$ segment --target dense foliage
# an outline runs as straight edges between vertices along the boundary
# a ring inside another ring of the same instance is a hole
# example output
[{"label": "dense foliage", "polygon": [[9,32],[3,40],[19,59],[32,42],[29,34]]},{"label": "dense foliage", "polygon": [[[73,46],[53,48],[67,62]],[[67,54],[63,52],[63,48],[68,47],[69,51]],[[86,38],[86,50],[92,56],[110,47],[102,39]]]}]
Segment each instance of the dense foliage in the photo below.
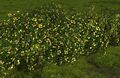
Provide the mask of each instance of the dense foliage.
[{"label": "dense foliage", "polygon": [[27,12],[21,12],[17,11],[17,13],[10,13],[8,14],[9,18],[8,20],[5,20],[0,23],[0,69],[2,73],[6,70],[16,69],[19,70],[32,70],[40,68],[42,68],[43,65],[47,63],[53,63],[59,65],[66,63],[73,63],[81,55],[89,55],[89,54],[98,52],[100,50],[105,50],[110,42],[113,42],[113,37],[115,42],[115,43],[119,43],[120,35],[119,27],[120,23],[119,24],[120,18],[120,14],[113,15],[113,19],[111,16],[112,19],[108,19],[108,17],[101,14],[96,14],[93,7],[89,12],[81,13],[73,9],[67,9],[63,7],[59,4],[55,4],[53,3],[45,6],[41,6],[41,8],[35,9]]},{"label": "dense foliage", "polygon": [[115,46],[120,44],[120,11],[118,10],[112,10],[105,8],[105,10],[104,8],[102,12],[101,12],[103,16],[104,19],[105,17],[106,21],[106,27],[109,31],[110,39],[109,37],[110,43],[109,41],[110,45]]}]

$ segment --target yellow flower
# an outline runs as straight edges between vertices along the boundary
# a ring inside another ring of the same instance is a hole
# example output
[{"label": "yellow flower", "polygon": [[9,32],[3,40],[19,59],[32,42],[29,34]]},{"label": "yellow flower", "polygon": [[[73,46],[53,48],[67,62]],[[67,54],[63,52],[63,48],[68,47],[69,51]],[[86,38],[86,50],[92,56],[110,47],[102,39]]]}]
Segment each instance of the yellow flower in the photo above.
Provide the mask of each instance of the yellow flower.
[{"label": "yellow flower", "polygon": [[3,62],[4,61],[0,60],[0,64],[3,64]]},{"label": "yellow flower", "polygon": [[34,45],[37,50],[39,48],[39,44],[36,44]]},{"label": "yellow flower", "polygon": [[17,13],[20,13],[20,11],[17,11]]},{"label": "yellow flower", "polygon": [[8,16],[11,17],[13,15],[10,13],[8,13]]},{"label": "yellow flower", "polygon": [[94,44],[93,42],[93,46],[96,46],[95,42]]},{"label": "yellow flower", "polygon": [[20,64],[20,60],[17,60],[17,64],[19,65]]},{"label": "yellow flower", "polygon": [[68,51],[66,50],[64,50],[64,54],[68,54]]},{"label": "yellow flower", "polygon": [[97,29],[99,32],[100,28],[101,27],[96,27],[96,31]]},{"label": "yellow flower", "polygon": [[37,20],[37,18],[31,18],[33,19],[31,20],[36,22]]},{"label": "yellow flower", "polygon": [[42,24],[38,24],[38,28],[43,28],[43,25]]}]

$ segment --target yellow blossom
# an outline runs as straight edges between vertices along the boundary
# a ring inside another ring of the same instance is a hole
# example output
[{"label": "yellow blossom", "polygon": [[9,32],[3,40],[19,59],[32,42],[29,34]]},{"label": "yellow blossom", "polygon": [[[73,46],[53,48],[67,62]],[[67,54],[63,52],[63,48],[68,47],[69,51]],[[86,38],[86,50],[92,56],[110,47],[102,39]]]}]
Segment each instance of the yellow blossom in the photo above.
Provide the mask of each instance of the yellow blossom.
[{"label": "yellow blossom", "polygon": [[43,25],[42,24],[38,24],[38,28],[43,28]]},{"label": "yellow blossom", "polygon": [[37,18],[31,18],[33,19],[31,20],[36,22],[37,20]]}]

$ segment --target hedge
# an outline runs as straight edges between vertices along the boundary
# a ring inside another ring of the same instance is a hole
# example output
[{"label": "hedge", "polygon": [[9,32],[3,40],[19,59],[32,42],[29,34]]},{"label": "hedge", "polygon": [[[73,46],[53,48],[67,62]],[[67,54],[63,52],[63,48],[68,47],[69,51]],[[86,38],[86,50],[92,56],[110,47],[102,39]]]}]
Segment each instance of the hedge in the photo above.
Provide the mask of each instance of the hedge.
[{"label": "hedge", "polygon": [[18,11],[15,13],[10,13],[8,14],[9,18],[5,20],[0,23],[0,69],[3,74],[7,74],[6,70],[11,70],[15,69],[21,71],[30,71],[38,69],[44,67],[44,64],[47,64],[52,63],[57,65],[61,65],[67,63],[73,63],[82,55],[88,55],[93,54],[102,50],[104,51],[107,48],[108,44],[113,44],[113,38],[115,43],[119,43],[120,35],[119,27],[120,25],[120,14],[116,14],[111,17],[109,20],[107,16],[104,16],[104,14],[100,14],[95,12],[94,7],[89,10],[90,11],[84,12],[78,12],[77,10],[73,9],[69,9],[60,4],[51,3],[51,4],[40,6],[42,7],[31,10],[23,12]]}]

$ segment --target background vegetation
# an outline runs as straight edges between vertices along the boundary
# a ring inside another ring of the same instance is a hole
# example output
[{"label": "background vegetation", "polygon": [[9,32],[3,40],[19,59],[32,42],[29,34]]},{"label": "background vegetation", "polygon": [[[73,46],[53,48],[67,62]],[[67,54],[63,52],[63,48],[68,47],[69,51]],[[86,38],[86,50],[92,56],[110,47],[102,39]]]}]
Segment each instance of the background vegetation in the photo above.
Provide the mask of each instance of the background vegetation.
[{"label": "background vegetation", "polygon": [[[81,56],[78,61],[71,65],[58,66],[54,65],[47,65],[42,73],[42,77],[45,78],[119,78],[120,68],[120,61],[119,63],[120,57],[120,52],[119,54],[120,49],[119,46],[115,47],[113,47],[109,46],[106,52],[100,52],[96,54],[94,54],[90,56]],[[1,19],[5,19],[7,18],[6,16],[9,12],[13,12],[13,13],[17,11],[18,10],[22,11],[26,9],[31,9],[37,7],[39,7],[42,3],[46,3],[50,1],[35,0],[37,1],[29,0],[22,0],[24,1],[16,0],[17,1],[9,0],[10,1],[3,0],[5,1],[1,1],[0,6],[1,11],[0,12]],[[106,9],[105,13],[105,15],[107,11],[108,13],[108,15],[114,9],[119,9],[120,6],[119,5],[120,1],[118,0],[109,0],[111,1],[103,0],[104,1],[98,0],[78,0],[65,0],[64,3],[64,4],[69,5],[64,7],[70,7],[76,8],[81,11],[82,10],[87,8],[88,6],[93,4],[96,5],[96,10],[99,11],[100,11],[101,8],[107,8],[112,9],[112,10],[108,11]],[[29,72],[24,73],[26,72],[15,71],[13,70],[9,75],[8,77],[11,78],[32,78],[30,77],[36,78],[34,77],[38,78],[41,74],[40,70],[36,70],[32,72],[28,73]],[[115,21],[108,20],[111,22],[113,22],[112,27],[115,22]],[[117,36],[115,31],[115,33],[110,33]],[[111,19],[114,19],[114,15],[113,18]],[[117,38],[113,37],[114,38],[116,39]],[[106,16],[108,17],[110,16]],[[115,39],[111,39],[113,40]],[[113,44],[112,42],[111,44]],[[112,13],[110,14],[111,15]],[[116,43],[116,40],[115,41]]]}]

